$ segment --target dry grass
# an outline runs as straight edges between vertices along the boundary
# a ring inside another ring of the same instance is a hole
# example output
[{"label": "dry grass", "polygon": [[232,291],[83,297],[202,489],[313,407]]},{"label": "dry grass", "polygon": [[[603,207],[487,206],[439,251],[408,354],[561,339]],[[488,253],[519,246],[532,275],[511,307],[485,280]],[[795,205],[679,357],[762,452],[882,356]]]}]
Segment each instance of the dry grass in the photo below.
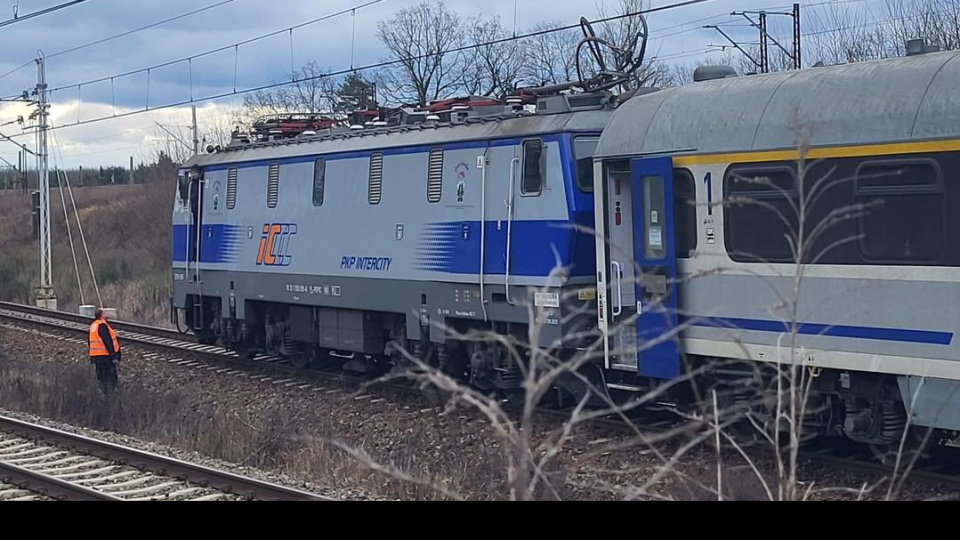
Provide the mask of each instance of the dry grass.
[{"label": "dry grass", "polygon": [[[496,499],[501,496],[499,451],[494,447],[485,448],[482,440],[458,441],[473,452],[451,452],[431,445],[437,435],[414,423],[397,432],[382,427],[367,416],[362,418],[349,414],[324,418],[304,409],[271,402],[247,407],[226,403],[197,402],[203,391],[199,384],[182,386],[177,391],[159,391],[122,376],[121,392],[114,399],[103,397],[97,389],[93,367],[73,362],[55,363],[5,358],[0,351],[0,408],[27,413],[72,425],[127,435],[253,468],[285,474],[293,478],[335,489],[359,490],[377,497],[420,500],[445,498],[432,485],[439,485],[473,499]],[[334,441],[343,441],[403,470],[413,472],[414,482],[371,469],[343,451]]]},{"label": "dry grass", "polygon": [[[87,187],[74,190],[81,219],[104,304],[119,308],[122,318],[152,324],[166,323],[170,291],[170,222],[174,193],[174,176],[158,173],[156,181],[148,185]],[[38,243],[32,236],[31,197],[7,191],[0,196],[0,300],[30,302],[39,278]],[[74,310],[81,304],[59,191],[54,189],[51,197],[54,284],[62,309]],[[96,304],[96,294],[90,278],[72,210],[70,214],[86,304]]]},{"label": "dry grass", "polygon": [[[762,481],[757,476],[755,472],[745,465],[727,466],[723,468],[722,494],[718,494],[717,485],[717,471],[715,463],[710,463],[714,456],[704,455],[700,467],[692,467],[674,484],[671,495],[677,500],[696,501],[769,501],[770,497],[766,492]],[[768,474],[763,480],[770,484],[774,479]]]}]

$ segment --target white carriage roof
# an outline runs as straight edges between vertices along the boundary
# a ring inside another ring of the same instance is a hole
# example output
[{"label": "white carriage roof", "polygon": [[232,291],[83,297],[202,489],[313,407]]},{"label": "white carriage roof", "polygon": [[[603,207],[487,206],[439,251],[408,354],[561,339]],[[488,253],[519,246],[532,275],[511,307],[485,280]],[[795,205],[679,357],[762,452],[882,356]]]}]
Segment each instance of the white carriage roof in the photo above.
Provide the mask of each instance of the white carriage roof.
[{"label": "white carriage roof", "polygon": [[195,165],[206,166],[315,155],[323,155],[414,146],[446,144],[482,140],[517,138],[553,133],[587,131],[600,132],[610,117],[612,110],[598,110],[559,114],[534,114],[508,118],[492,118],[473,120],[461,123],[438,123],[416,124],[387,128],[377,128],[340,134],[300,137],[283,141],[254,143],[230,148],[216,153],[196,156],[182,166],[187,167]]},{"label": "white carriage roof", "polygon": [[960,137],[960,52],[946,52],[879,61],[701,82],[636,97],[626,102],[615,112],[602,137],[596,156],[604,158],[673,153],[726,153],[797,148],[800,130],[809,133],[812,146],[856,145]]}]

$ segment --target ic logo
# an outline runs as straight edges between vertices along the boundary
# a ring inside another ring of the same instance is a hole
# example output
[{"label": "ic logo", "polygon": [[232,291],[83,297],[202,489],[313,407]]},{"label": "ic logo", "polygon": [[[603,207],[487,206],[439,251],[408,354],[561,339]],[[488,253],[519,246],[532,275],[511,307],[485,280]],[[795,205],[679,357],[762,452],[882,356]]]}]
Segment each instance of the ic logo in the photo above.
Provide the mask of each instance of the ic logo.
[{"label": "ic logo", "polygon": [[256,264],[258,266],[280,266],[285,267],[290,266],[292,258],[289,254],[290,240],[299,231],[296,224],[263,224]]}]

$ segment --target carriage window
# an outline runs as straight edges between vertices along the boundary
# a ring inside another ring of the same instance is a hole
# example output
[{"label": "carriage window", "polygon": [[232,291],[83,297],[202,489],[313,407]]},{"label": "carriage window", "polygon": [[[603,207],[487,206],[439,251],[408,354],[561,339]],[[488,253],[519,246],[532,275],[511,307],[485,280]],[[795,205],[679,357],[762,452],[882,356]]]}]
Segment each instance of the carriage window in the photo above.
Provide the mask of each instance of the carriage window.
[{"label": "carriage window", "polygon": [[236,205],[237,195],[238,167],[231,167],[228,172],[227,186],[226,203],[228,209],[234,209]]},{"label": "carriage window", "polygon": [[797,197],[797,185],[795,172],[788,167],[762,168],[735,165],[729,169],[725,179],[725,227],[726,249],[733,260],[740,262],[792,262],[794,258],[790,240],[796,237],[798,219],[795,204]]},{"label": "carriage window", "polygon": [[543,141],[539,140],[528,140],[523,143],[521,194],[527,196],[539,196],[542,192],[545,179],[545,157]]},{"label": "carriage window", "polygon": [[862,165],[857,174],[858,191],[881,190],[889,189],[903,191],[908,191],[914,188],[932,188],[939,193],[940,179],[940,174],[935,162],[869,162]]},{"label": "carriage window", "polygon": [[592,193],[594,190],[594,164],[593,159],[598,145],[599,139],[595,137],[578,137],[573,140],[574,156],[576,166],[575,170],[577,186],[586,193]]},{"label": "carriage window", "polygon": [[374,205],[380,204],[382,196],[383,162],[383,157],[382,153],[377,152],[371,155],[369,170],[368,199],[369,204]]},{"label": "carriage window", "polygon": [[644,213],[644,230],[646,234],[644,239],[645,255],[646,259],[663,259],[668,252],[664,241],[666,221],[666,214],[665,185],[664,178],[660,176],[647,176],[642,178]]},{"label": "carriage window", "polygon": [[442,197],[442,187],[443,159],[444,157],[442,149],[432,149],[429,154],[428,174],[427,185],[427,198],[429,203],[439,203]]},{"label": "carriage window", "polygon": [[876,262],[922,261],[935,261],[942,255],[945,243],[945,200],[942,185],[942,176],[939,167],[933,161],[916,161],[912,162],[879,162],[865,163],[858,169],[856,178],[857,192],[856,202],[859,212],[863,214],[859,221],[860,249],[865,259]]},{"label": "carriage window", "polygon": [[674,170],[674,204],[676,235],[676,254],[678,258],[690,258],[697,247],[697,215],[695,181],[691,172],[685,169]]},{"label": "carriage window", "polygon": [[276,208],[278,203],[280,167],[276,161],[269,164],[268,177],[267,200],[267,206],[270,208]]},{"label": "carriage window", "polygon": [[325,160],[321,158],[316,160],[315,164],[313,190],[313,206],[322,206],[324,201],[325,177]]}]

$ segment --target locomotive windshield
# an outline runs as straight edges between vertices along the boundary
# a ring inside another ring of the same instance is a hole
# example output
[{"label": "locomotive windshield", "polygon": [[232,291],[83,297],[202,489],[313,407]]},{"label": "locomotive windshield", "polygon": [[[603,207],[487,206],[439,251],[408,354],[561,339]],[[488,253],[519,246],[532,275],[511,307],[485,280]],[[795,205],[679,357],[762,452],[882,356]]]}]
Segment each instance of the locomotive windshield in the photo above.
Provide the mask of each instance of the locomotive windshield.
[{"label": "locomotive windshield", "polygon": [[573,142],[574,155],[576,166],[576,178],[577,184],[582,191],[589,193],[593,192],[594,173],[593,160],[599,141],[599,137],[576,137]]}]

